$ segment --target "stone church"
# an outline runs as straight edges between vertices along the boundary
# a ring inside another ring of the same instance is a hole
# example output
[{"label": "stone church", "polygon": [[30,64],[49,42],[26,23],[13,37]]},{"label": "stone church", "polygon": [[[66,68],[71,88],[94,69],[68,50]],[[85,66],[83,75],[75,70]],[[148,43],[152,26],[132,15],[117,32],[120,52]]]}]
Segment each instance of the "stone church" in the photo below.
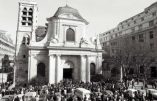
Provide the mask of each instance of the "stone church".
[{"label": "stone church", "polygon": [[18,22],[17,26],[16,49],[16,60],[15,83],[26,83],[31,82],[31,80],[39,77],[43,77],[48,83],[52,84],[57,83],[64,79],[71,79],[86,82],[90,82],[91,76],[97,74],[101,74],[102,70],[102,50],[98,38],[87,38],[84,36],[91,36],[87,33],[86,28],[89,23],[83,18],[77,10],[67,5],[63,7],[59,7],[55,14],[51,17],[47,19],[47,27],[45,36],[39,41],[37,41],[37,30],[38,8],[37,3],[33,0],[21,0],[19,3]]}]

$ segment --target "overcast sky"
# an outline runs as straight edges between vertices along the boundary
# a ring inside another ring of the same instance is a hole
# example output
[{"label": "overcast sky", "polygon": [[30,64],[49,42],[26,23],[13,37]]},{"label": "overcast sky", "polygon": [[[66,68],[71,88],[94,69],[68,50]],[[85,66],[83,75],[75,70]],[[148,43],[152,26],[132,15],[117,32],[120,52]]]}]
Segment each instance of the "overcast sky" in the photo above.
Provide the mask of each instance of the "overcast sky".
[{"label": "overcast sky", "polygon": [[[88,26],[88,28],[90,36],[95,36],[93,35],[98,34],[104,32],[113,28],[117,26],[118,23],[137,14],[141,12],[147,7],[151,5],[153,3],[157,1],[155,0],[36,0],[38,4],[39,12],[38,18],[39,18],[38,24],[41,25],[45,25],[46,21],[46,18],[53,16],[56,11],[59,8],[57,7],[65,6],[66,2],[67,1],[68,1],[68,5],[78,10],[79,12],[82,16],[84,18],[90,23]],[[18,1],[20,0],[0,0],[0,30],[6,30],[15,40],[16,31],[17,27],[18,7]]]}]

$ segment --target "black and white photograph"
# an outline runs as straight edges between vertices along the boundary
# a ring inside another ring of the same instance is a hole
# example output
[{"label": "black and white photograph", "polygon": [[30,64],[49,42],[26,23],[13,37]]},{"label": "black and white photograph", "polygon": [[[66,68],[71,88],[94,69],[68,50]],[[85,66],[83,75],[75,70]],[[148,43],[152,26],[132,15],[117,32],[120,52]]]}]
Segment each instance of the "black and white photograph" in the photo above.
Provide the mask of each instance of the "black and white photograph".
[{"label": "black and white photograph", "polygon": [[0,101],[157,101],[157,0],[0,0]]}]

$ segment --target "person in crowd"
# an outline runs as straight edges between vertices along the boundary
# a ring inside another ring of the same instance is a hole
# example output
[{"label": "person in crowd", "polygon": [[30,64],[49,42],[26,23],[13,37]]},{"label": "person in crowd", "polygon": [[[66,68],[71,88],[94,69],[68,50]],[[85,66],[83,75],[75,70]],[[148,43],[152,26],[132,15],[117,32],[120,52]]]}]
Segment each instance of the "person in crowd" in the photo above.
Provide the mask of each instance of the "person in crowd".
[{"label": "person in crowd", "polygon": [[[112,80],[103,81],[97,82],[85,83],[81,81],[75,81],[67,79],[66,79],[57,84],[49,84],[43,87],[44,86],[34,85],[28,85],[28,87],[23,87],[21,88],[20,86],[13,89],[9,91],[7,88],[4,90],[2,91],[1,89],[1,94],[2,92],[4,97],[6,91],[7,92],[13,92],[16,94],[24,94],[28,92],[36,92],[35,100],[38,101],[40,101],[39,97],[45,99],[41,101],[89,101],[87,100],[96,101],[134,101],[132,100],[141,101],[145,101],[146,99],[146,98],[143,93],[137,92],[136,92],[134,100],[129,94],[127,94],[126,90],[127,90],[129,86],[128,81],[129,83],[129,80],[125,80],[125,82],[115,82]],[[76,96],[75,91],[76,88],[84,88],[90,91],[91,91],[90,97],[88,100],[86,95],[83,98]],[[148,97],[149,101],[152,101],[152,95],[148,93]],[[132,78],[131,85],[134,89],[134,82],[135,82]],[[18,101],[17,97],[15,101]]]},{"label": "person in crowd", "polygon": [[17,95],[16,98],[15,97],[14,101],[20,101],[19,97]]}]

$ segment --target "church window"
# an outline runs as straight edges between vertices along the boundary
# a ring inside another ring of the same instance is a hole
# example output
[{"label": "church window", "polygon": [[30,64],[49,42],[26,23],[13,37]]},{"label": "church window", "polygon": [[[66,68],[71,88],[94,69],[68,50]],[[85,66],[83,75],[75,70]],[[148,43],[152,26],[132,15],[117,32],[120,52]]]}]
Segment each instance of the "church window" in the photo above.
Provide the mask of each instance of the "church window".
[{"label": "church window", "polygon": [[28,26],[31,26],[32,24],[32,22],[30,22],[29,21]]},{"label": "church window", "polygon": [[27,12],[23,12],[23,16],[27,16]]},{"label": "church window", "polygon": [[28,21],[31,21],[32,23],[32,17],[30,17],[29,16]]},{"label": "church window", "polygon": [[26,22],[22,22],[22,25],[26,25]]},{"label": "church window", "polygon": [[25,45],[29,45],[30,41],[30,38],[28,37],[23,37],[22,44]]},{"label": "church window", "polygon": [[34,14],[31,12],[29,12],[29,16],[32,16]]},{"label": "church window", "polygon": [[27,8],[25,8],[24,7],[23,12],[27,12]]},{"label": "church window", "polygon": [[66,34],[66,41],[75,41],[75,33],[73,29],[72,28],[68,28],[70,29],[67,29]]},{"label": "church window", "polygon": [[29,12],[33,12],[33,9],[31,8],[30,7]]},{"label": "church window", "polygon": [[25,26],[32,26],[33,24],[32,25],[33,17],[33,9],[31,8],[27,10],[27,8],[24,8],[22,11],[22,20],[21,24]]},{"label": "church window", "polygon": [[23,14],[23,15],[27,15],[27,8],[25,8],[22,10]]},{"label": "church window", "polygon": [[32,16],[33,15],[33,11],[32,8],[30,8],[28,14],[29,12],[29,16]]},{"label": "church window", "polygon": [[22,17],[22,20],[25,21],[26,21],[26,17]]}]

